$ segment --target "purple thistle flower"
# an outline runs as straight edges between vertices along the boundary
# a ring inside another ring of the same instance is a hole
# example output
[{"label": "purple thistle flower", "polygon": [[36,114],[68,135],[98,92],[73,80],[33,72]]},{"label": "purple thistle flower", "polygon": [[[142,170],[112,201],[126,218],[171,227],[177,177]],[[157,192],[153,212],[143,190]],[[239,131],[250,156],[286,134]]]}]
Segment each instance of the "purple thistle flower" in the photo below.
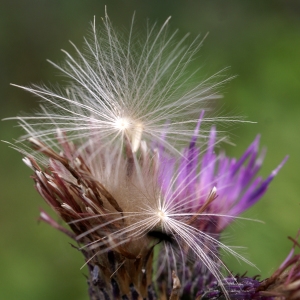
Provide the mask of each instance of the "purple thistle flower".
[{"label": "purple thistle flower", "polygon": [[[265,180],[256,176],[262,164],[264,153],[258,154],[259,138],[255,139],[239,160],[228,158],[223,152],[216,154],[214,148],[220,142],[215,126],[211,127],[208,135],[202,128],[209,119],[205,119],[203,109],[198,120],[194,115],[199,115],[199,105],[217,97],[213,91],[218,84],[209,84],[211,78],[193,87],[187,82],[193,74],[182,77],[200,45],[194,42],[186,48],[181,46],[185,38],[175,47],[171,47],[173,34],[169,40],[165,37],[167,21],[154,36],[152,28],[143,43],[132,40],[131,33],[126,47],[121,47],[121,38],[112,28],[107,14],[104,21],[104,35],[98,37],[93,23],[93,44],[87,41],[88,54],[83,54],[74,46],[78,54],[77,60],[67,53],[66,67],[55,66],[70,78],[70,82],[65,91],[55,92],[43,87],[24,88],[47,102],[52,108],[42,108],[42,113],[31,117],[19,117],[20,124],[27,133],[24,138],[31,143],[31,147],[16,148],[25,155],[24,163],[32,169],[36,189],[44,199],[70,227],[71,231],[62,227],[42,211],[39,217],[77,242],[76,248],[83,253],[89,272],[88,276],[89,294],[91,299],[177,299],[188,294],[190,298],[229,299],[239,288],[240,298],[246,296],[244,285],[250,286],[254,296],[260,284],[254,279],[232,276],[219,255],[220,248],[240,259],[252,264],[229,247],[220,242],[220,235],[226,226],[257,201],[265,192],[269,184],[285,162],[286,158]],[[154,249],[159,249],[158,266],[154,262]],[[142,45],[140,57],[136,62],[137,52],[136,45]],[[190,144],[181,151],[182,143],[177,143],[177,139]],[[156,285],[153,281],[153,276],[159,277]],[[197,126],[192,131],[190,124]],[[224,269],[229,274],[222,275]]]},{"label": "purple thistle flower", "polygon": [[[117,299],[119,294],[128,296],[129,290],[145,298],[151,285],[153,251],[158,244],[163,244],[160,254],[160,261],[165,271],[157,270],[157,275],[160,279],[160,287],[163,283],[170,286],[171,270],[175,270],[185,287],[192,278],[186,271],[198,261],[199,267],[208,279],[214,278],[227,296],[230,294],[223,283],[222,268],[227,269],[220,258],[219,249],[221,248],[242,260],[247,260],[219,241],[219,235],[226,225],[237,217],[237,213],[230,216],[232,210],[240,212],[249,207],[248,201],[256,200],[258,191],[264,191],[283,163],[265,180],[254,178],[262,162],[257,152],[258,138],[250,146],[240,160],[230,159],[223,154],[215,155],[214,150],[216,132],[213,126],[207,148],[203,153],[195,145],[194,136],[189,147],[185,148],[181,157],[172,156],[161,147],[157,150],[147,149],[144,142],[138,156],[125,147],[125,155],[120,156],[114,144],[102,149],[97,140],[90,139],[84,148],[69,141],[65,135],[58,132],[59,154],[48,145],[34,138],[29,139],[35,150],[48,158],[45,162],[32,156],[27,156],[23,161],[34,170],[34,179],[37,190],[46,201],[70,226],[73,232],[68,234],[80,244],[79,250],[83,253],[90,270],[90,294],[106,293],[110,299]],[[43,211],[41,218],[56,228],[60,229]],[[97,282],[97,288],[92,286],[92,282]],[[230,190],[230,186],[234,187],[235,191]],[[245,165],[247,157],[250,161]],[[169,293],[161,289],[161,293]]]},{"label": "purple thistle flower", "polygon": [[[262,166],[265,151],[259,154],[258,150],[259,144],[259,135],[239,159],[226,157],[225,153],[216,154],[214,148],[216,144],[216,137],[217,133],[215,127],[211,128],[208,144],[205,149],[201,149],[195,146],[196,139],[199,129],[198,125],[194,135],[189,146],[183,150],[182,155],[179,162],[173,157],[168,156],[162,148],[159,154],[160,162],[160,172],[159,179],[165,199],[166,203],[170,208],[174,207],[184,213],[192,215],[196,214],[201,208],[201,215],[199,227],[206,232],[209,227],[213,234],[222,232],[229,223],[254,204],[263,196],[266,191],[269,184],[279,171],[286,161],[288,157],[286,157],[274,171],[264,180],[256,175]],[[216,196],[212,201],[209,196],[213,190]],[[203,216],[208,216],[207,221],[203,220]],[[198,122],[200,126],[201,118]],[[206,202],[210,199],[210,203]]]}]

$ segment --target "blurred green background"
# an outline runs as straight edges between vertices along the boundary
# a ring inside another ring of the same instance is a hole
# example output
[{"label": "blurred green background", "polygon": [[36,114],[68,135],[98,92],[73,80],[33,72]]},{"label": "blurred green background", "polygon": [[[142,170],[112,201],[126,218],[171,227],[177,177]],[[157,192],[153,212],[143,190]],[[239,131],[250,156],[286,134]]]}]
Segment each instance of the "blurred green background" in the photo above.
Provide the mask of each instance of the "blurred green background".
[{"label": "blurred green background", "polygon": [[[180,29],[180,35],[190,31],[192,36],[209,34],[195,64],[203,66],[204,74],[211,74],[230,65],[229,75],[239,75],[221,91],[225,97],[220,103],[220,109],[230,114],[243,115],[258,124],[242,124],[230,128],[231,139],[237,146],[226,146],[226,152],[233,156],[239,156],[258,133],[262,134],[261,144],[269,148],[261,174],[266,177],[288,153],[290,158],[270,187],[268,192],[256,206],[247,212],[245,216],[264,220],[265,224],[242,221],[237,222],[229,228],[225,240],[231,245],[242,245],[248,248],[241,252],[259,267],[260,271],[228,259],[229,268],[235,272],[248,270],[251,275],[260,273],[264,276],[270,275],[286,256],[291,246],[286,236],[294,236],[300,227],[300,184],[299,180],[300,152],[300,2],[296,0],[266,0],[262,1],[218,0],[197,1],[137,0],[126,1],[76,0],[1,0],[0,5],[0,118],[15,116],[22,111],[31,112],[37,105],[38,99],[8,84],[26,85],[30,83],[53,82],[60,81],[56,71],[46,62],[47,58],[57,63],[64,59],[61,48],[73,52],[68,39],[81,46],[94,15],[99,19],[104,15],[104,4],[108,5],[108,13],[114,25],[129,29],[132,13],[136,11],[136,27],[145,28],[146,21],[162,23],[168,16],[172,16],[171,29]],[[68,239],[45,224],[38,224],[39,207],[50,211],[35,191],[30,177],[30,170],[22,164],[20,155],[1,142],[0,147],[0,240],[0,299],[87,299],[85,280],[80,269],[82,262],[80,254],[70,247]],[[22,134],[12,121],[1,122],[0,139],[10,141]]]}]

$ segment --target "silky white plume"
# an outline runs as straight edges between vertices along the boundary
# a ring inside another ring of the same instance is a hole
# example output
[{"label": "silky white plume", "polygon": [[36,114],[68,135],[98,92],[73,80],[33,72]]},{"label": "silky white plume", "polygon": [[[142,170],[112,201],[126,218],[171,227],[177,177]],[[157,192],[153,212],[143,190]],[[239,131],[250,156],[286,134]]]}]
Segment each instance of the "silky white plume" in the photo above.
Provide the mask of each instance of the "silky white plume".
[{"label": "silky white plume", "polygon": [[[42,112],[30,117],[19,117],[20,123],[28,133],[23,138],[34,136],[47,143],[52,141],[58,128],[63,132],[68,133],[69,139],[82,141],[90,136],[101,138],[101,143],[103,147],[109,143],[128,143],[134,153],[139,149],[141,140],[162,144],[167,149],[177,152],[178,147],[190,140],[199,117],[199,113],[201,109],[209,110],[207,101],[220,97],[216,94],[216,88],[229,79],[220,80],[222,71],[198,83],[194,83],[196,71],[192,71],[192,63],[202,43],[198,37],[186,46],[187,34],[178,43],[174,38],[177,32],[168,35],[168,28],[169,17],[159,29],[156,25],[147,29],[147,33],[144,39],[135,32],[133,19],[129,35],[125,37],[114,30],[106,13],[101,29],[96,31],[95,19],[92,25],[92,40],[85,39],[85,48],[83,53],[72,43],[76,53],[75,57],[63,50],[66,56],[65,63],[61,66],[49,61],[52,65],[67,77],[66,86],[55,91],[45,86],[19,87],[36,95],[43,100]],[[201,121],[204,127],[206,122],[229,121],[235,121],[239,118],[223,118],[205,118]],[[207,131],[202,129],[197,141],[207,137]],[[45,103],[49,104],[44,108]]]}]

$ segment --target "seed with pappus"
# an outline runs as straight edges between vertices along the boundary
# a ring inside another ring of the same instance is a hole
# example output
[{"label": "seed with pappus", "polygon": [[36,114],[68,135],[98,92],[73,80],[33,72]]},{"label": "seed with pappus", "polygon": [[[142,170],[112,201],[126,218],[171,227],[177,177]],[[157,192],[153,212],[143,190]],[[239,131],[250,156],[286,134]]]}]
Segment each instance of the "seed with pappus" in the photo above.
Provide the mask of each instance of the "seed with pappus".
[{"label": "seed with pappus", "polygon": [[[132,152],[137,152],[142,140],[162,145],[172,152],[176,152],[190,140],[198,120],[201,109],[210,110],[210,101],[220,98],[216,89],[229,80],[224,78],[221,71],[195,85],[193,77],[197,72],[188,72],[202,43],[199,36],[188,45],[188,34],[176,42],[176,32],[169,34],[167,29],[170,17],[159,29],[155,26],[148,28],[145,37],[135,32],[133,24],[127,39],[113,28],[107,14],[101,27],[97,33],[95,19],[92,25],[91,39],[86,39],[83,53],[72,43],[76,53],[75,57],[63,50],[67,58],[62,66],[49,62],[66,77],[67,81],[64,87],[56,88],[56,91],[45,86],[18,87],[30,92],[42,99],[42,111],[33,116],[21,117],[20,121],[27,133],[23,138],[24,140],[32,136],[49,141],[53,140],[58,128],[63,132],[68,134],[70,140],[84,140],[88,137],[95,139],[101,139],[101,148],[111,143],[118,144],[121,150],[124,144],[128,144]],[[207,123],[222,121],[232,122],[241,120],[237,118],[216,117],[202,119],[203,126],[208,129]],[[200,143],[207,135],[207,130],[202,130],[197,138]]]},{"label": "seed with pappus", "polygon": [[[229,300],[233,287],[239,283],[222,260],[220,250],[254,266],[230,247],[220,242],[220,235],[225,228],[264,194],[269,184],[282,166],[286,159],[264,180],[256,175],[263,162],[264,151],[258,154],[259,136],[238,160],[227,157],[224,152],[216,153],[214,148],[221,140],[214,125],[207,127],[207,122],[236,121],[236,118],[206,118],[209,102],[218,97],[215,90],[227,80],[217,82],[217,74],[195,85],[188,68],[202,43],[197,39],[185,47],[187,36],[175,44],[175,33],[167,34],[168,19],[159,29],[155,26],[148,28],[144,39],[135,37],[133,24],[127,38],[115,31],[106,13],[98,32],[94,21],[92,25],[92,40],[85,40],[85,49],[82,53],[74,44],[77,58],[65,52],[67,61],[61,66],[51,63],[67,77],[68,85],[56,91],[43,87],[35,86],[22,88],[43,99],[42,112],[33,116],[17,117],[26,134],[21,138],[22,146],[13,146],[25,155],[24,163],[32,169],[36,189],[44,199],[69,226],[71,231],[62,227],[45,212],[41,212],[40,219],[70,236],[84,256],[88,271],[89,295],[91,299],[174,299],[199,297],[201,291],[208,297],[205,287],[214,282],[219,294]],[[226,281],[230,279],[232,283],[229,290]]]}]

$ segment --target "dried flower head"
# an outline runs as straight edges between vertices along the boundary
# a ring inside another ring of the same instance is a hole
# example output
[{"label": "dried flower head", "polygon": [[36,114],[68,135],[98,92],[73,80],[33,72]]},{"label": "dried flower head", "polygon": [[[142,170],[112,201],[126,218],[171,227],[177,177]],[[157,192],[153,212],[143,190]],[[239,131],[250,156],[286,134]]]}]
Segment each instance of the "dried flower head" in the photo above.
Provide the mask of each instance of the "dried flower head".
[{"label": "dried flower head", "polygon": [[[52,63],[69,78],[68,86],[55,92],[45,87],[22,88],[40,97],[49,106],[41,108],[43,112],[32,117],[19,117],[20,124],[27,133],[23,138],[29,140],[33,152],[28,148],[17,149],[25,155],[24,161],[34,172],[33,177],[37,191],[70,227],[72,231],[65,230],[44,212],[40,214],[41,219],[69,235],[77,242],[89,268],[90,299],[168,299],[179,299],[180,295],[191,288],[189,270],[197,265],[202,270],[200,274],[216,280],[226,298],[230,297],[222,271],[226,271],[234,282],[240,281],[232,276],[219,255],[220,248],[251,265],[251,263],[219,241],[220,234],[227,225],[261,197],[285,161],[279,165],[265,181],[256,176],[264,157],[258,154],[258,137],[249,147],[239,160],[227,158],[224,153],[216,154],[214,149],[219,140],[214,126],[209,130],[203,130],[203,123],[214,120],[204,117],[204,109],[207,101],[216,98],[215,89],[222,83],[212,83],[213,77],[192,86],[190,82],[193,74],[187,74],[187,68],[201,45],[196,38],[187,48],[183,45],[186,37],[174,44],[174,34],[169,36],[165,31],[169,18],[157,32],[154,26],[148,30],[145,40],[136,40],[131,29],[127,41],[113,29],[106,14],[102,29],[98,34],[93,22],[93,42],[85,41],[86,50],[83,54],[75,47],[78,57],[74,58],[66,52],[67,58],[64,68]],[[158,265],[154,263],[153,257],[155,248],[159,248]],[[153,284],[153,270],[160,283]],[[182,142],[186,142],[185,148],[181,149]],[[173,289],[168,289],[172,281]],[[198,285],[198,292],[203,289]]]},{"label": "dried flower head", "polygon": [[[70,226],[75,235],[68,234],[82,245],[80,249],[85,256],[87,264],[94,270],[97,265],[99,276],[105,283],[101,282],[100,289],[104,289],[111,299],[115,299],[114,292],[109,290],[107,283],[114,277],[114,284],[120,291],[120,295],[129,295],[131,286],[138,295],[146,298],[152,278],[153,250],[159,243],[164,244],[160,251],[160,267],[156,276],[163,276],[168,284],[173,269],[184,279],[184,274],[177,264],[187,267],[199,260],[206,273],[210,272],[221,286],[223,279],[221,269],[226,268],[219,256],[220,248],[242,260],[247,261],[230,248],[219,241],[219,236],[225,226],[261,197],[270,182],[277,173],[282,164],[265,180],[254,178],[262,163],[261,157],[257,157],[258,138],[238,161],[227,158],[224,154],[216,155],[212,152],[216,129],[212,128],[209,146],[200,160],[199,156],[200,150],[195,147],[194,140],[183,152],[179,160],[160,150],[153,151],[142,146],[143,150],[139,157],[135,157],[139,166],[133,169],[132,152],[127,149],[122,157],[117,156],[118,150],[114,144],[93,154],[98,147],[97,141],[90,140],[90,145],[79,152],[77,147],[63,134],[59,134],[58,139],[59,153],[55,152],[52,148],[35,138],[30,138],[33,147],[48,158],[47,165],[39,165],[34,157],[28,156],[24,159],[25,163],[34,170],[34,179],[37,190],[47,202]],[[46,213],[42,212],[41,218],[50,224],[54,224]],[[243,163],[249,158],[248,165]]]}]

